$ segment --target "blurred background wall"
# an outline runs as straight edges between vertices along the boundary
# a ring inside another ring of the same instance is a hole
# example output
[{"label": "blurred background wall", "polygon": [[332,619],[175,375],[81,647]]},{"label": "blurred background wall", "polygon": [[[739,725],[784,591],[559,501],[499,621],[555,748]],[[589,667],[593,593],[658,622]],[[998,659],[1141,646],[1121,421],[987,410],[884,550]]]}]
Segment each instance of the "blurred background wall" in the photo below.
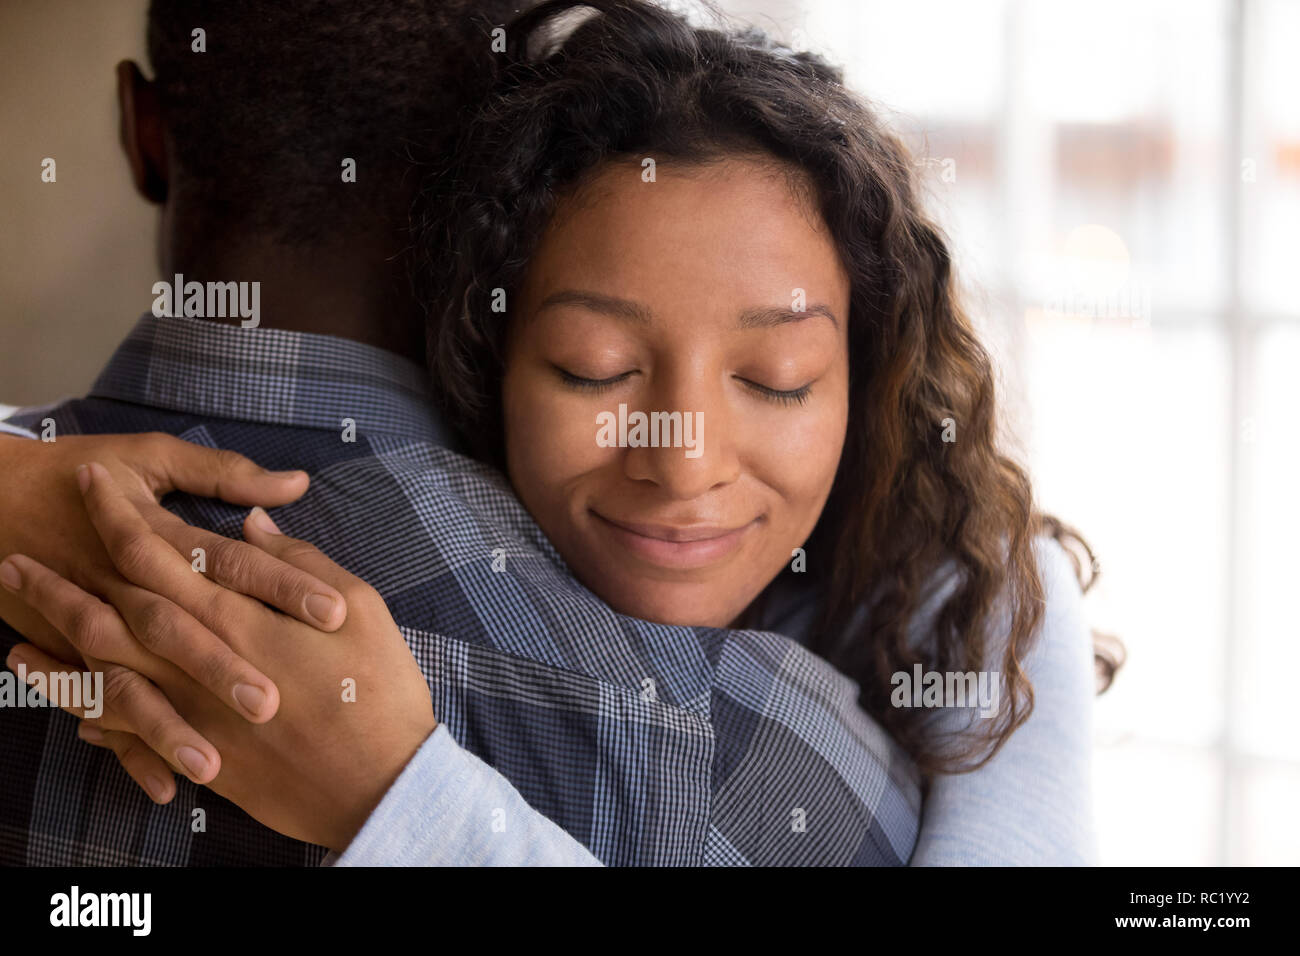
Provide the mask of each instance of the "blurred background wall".
[{"label": "blurred background wall", "polygon": [[[848,80],[885,110],[914,149],[934,213],[950,235],[972,312],[999,361],[1011,441],[1031,467],[1042,506],[1083,529],[1100,556],[1102,579],[1088,602],[1097,626],[1123,637],[1131,659],[1112,690],[1096,702],[1096,797],[1103,861],[1110,864],[1295,864],[1300,861],[1300,738],[1293,679],[1300,673],[1300,619],[1294,610],[1300,534],[1297,370],[1300,366],[1300,57],[1300,2],[1268,0],[723,0],[727,11],[846,65]],[[113,64],[122,57],[142,58],[144,1],[3,0],[0,23],[0,402],[40,403],[84,390],[120,335],[152,302],[154,213],[132,193],[116,140]],[[40,162],[57,159],[58,183],[40,182]]]},{"label": "blurred background wall", "polygon": [[[114,66],[127,57],[144,63],[146,0],[3,0],[0,4],[0,234],[0,403],[36,404],[83,392],[133,321],[151,306],[150,287],[156,277],[153,248],[156,213],[132,191],[127,165],[118,145]],[[42,161],[55,159],[56,182],[41,182]]]}]

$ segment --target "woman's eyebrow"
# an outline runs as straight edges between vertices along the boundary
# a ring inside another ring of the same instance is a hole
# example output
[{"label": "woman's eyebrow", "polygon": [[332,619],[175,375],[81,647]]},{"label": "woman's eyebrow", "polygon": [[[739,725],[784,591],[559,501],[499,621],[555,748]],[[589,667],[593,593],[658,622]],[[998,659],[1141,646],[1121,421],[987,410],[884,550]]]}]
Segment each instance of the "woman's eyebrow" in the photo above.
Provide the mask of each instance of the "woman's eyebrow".
[{"label": "woman's eyebrow", "polygon": [[563,290],[547,296],[536,310],[537,314],[552,306],[565,305],[575,305],[642,325],[649,324],[652,320],[652,312],[645,306],[633,301],[582,290]]},{"label": "woman's eyebrow", "polygon": [[748,309],[741,313],[739,321],[740,328],[766,328],[801,321],[812,315],[819,315],[829,319],[837,329],[839,324],[834,312],[830,307],[823,304],[812,304],[801,310],[776,307],[761,307]]},{"label": "woman's eyebrow", "polygon": [[[651,324],[653,313],[649,308],[635,301],[583,290],[570,289],[556,292],[546,297],[535,312],[539,313],[550,307],[568,305],[577,306],[641,325]],[[767,328],[800,321],[812,315],[819,315],[828,319],[837,329],[839,324],[834,311],[828,306],[818,303],[801,310],[779,307],[757,307],[744,310],[739,317],[738,325],[742,328]]]}]

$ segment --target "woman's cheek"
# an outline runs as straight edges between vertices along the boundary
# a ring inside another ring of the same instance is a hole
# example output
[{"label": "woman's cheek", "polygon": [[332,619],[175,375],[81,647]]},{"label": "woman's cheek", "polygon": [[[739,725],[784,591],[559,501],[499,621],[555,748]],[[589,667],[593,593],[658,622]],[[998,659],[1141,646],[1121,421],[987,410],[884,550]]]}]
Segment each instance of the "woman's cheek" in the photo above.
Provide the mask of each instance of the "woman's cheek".
[{"label": "woman's cheek", "polygon": [[828,493],[836,472],[844,443],[847,415],[846,400],[823,403],[811,403],[806,407],[776,408],[777,414],[765,416],[746,432],[751,465],[763,482],[773,488],[792,505],[814,506]]},{"label": "woman's cheek", "polygon": [[597,415],[603,408],[601,403],[589,396],[563,392],[558,388],[540,383],[519,393],[519,400],[511,403],[506,429],[511,447],[511,467],[521,481],[526,478],[533,488],[561,489],[574,479],[600,466],[616,449],[601,448],[597,443]]}]

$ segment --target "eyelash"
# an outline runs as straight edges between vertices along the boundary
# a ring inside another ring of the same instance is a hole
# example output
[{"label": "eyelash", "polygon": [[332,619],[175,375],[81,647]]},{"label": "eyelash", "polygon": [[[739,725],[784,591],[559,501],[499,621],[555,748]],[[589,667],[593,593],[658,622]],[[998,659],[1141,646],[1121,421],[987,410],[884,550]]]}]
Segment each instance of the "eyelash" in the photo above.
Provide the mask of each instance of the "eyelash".
[{"label": "eyelash", "polygon": [[558,372],[567,385],[580,391],[596,393],[604,392],[630,377],[634,372],[626,372],[608,379],[597,380],[580,377],[557,367]]},{"label": "eyelash", "polygon": [[773,389],[745,379],[739,379],[744,385],[770,400],[786,406],[803,405],[807,403],[811,391],[812,383],[808,384],[796,389],[786,391]]},{"label": "eyelash", "polygon": [[[792,390],[777,390],[742,378],[738,378],[746,387],[769,400],[785,406],[806,405],[811,391],[811,383]],[[631,376],[634,372],[630,371],[607,379],[596,380],[577,376],[557,367],[558,372],[566,385],[580,391],[592,393],[601,393],[607,391]]]}]

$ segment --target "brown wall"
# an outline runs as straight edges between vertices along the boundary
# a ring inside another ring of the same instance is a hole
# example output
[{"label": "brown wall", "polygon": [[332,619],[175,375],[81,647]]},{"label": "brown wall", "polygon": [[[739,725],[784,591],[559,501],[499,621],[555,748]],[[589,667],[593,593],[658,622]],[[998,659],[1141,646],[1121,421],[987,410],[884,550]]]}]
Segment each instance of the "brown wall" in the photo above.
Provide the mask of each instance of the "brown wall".
[{"label": "brown wall", "polygon": [[[34,404],[85,391],[121,336],[151,304],[150,286],[156,278],[153,251],[156,213],[134,193],[118,142],[113,66],[124,57],[144,62],[145,0],[2,0],[0,10],[0,404]],[[41,162],[47,156],[57,161],[57,182],[41,182]]]}]

